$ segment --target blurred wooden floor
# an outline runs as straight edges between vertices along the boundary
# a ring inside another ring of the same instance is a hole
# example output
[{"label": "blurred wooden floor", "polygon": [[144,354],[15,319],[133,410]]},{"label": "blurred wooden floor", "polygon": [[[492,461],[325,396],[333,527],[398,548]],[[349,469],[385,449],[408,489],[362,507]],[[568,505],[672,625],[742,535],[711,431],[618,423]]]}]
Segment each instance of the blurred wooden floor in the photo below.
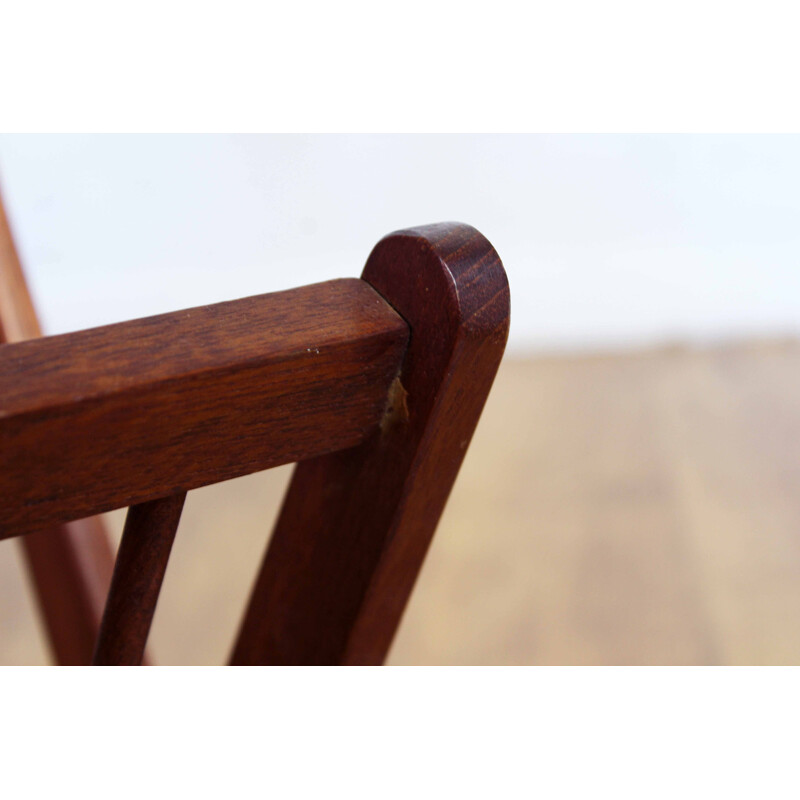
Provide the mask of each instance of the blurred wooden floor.
[{"label": "blurred wooden floor", "polygon": [[[699,350],[672,349],[613,356],[557,357],[505,361],[388,661],[393,664],[799,664],[800,655],[800,344],[790,341]],[[223,663],[290,469],[284,468],[190,493],[151,635],[151,651],[160,664]],[[16,542],[0,542],[0,664],[31,664],[48,662],[21,569]],[[119,532],[125,512],[114,512],[112,522]]]}]

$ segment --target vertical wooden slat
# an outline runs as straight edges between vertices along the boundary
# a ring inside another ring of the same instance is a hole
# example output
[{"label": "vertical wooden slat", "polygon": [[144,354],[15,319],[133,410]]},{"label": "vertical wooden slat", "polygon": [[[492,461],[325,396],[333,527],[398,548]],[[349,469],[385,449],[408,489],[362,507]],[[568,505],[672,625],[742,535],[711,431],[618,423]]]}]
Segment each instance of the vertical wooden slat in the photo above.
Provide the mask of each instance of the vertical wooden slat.
[{"label": "vertical wooden slat", "polygon": [[141,663],[161,587],[186,496],[185,491],[171,496],[133,506],[128,511],[104,614],[92,663],[96,665],[137,665]]},{"label": "vertical wooden slat", "polygon": [[113,568],[113,553],[99,517],[91,517],[31,534],[20,539],[29,574],[34,583],[36,599],[44,622],[53,656],[59,664],[76,666],[89,665],[96,640]]},{"label": "vertical wooden slat", "polygon": [[371,255],[362,275],[410,325],[411,337],[404,363],[390,393],[383,421],[371,437],[358,447],[306,461],[297,466],[251,598],[232,658],[232,664],[378,664],[383,662],[479,417],[504,350],[509,320],[509,289],[501,261],[488,241],[476,229],[453,222],[394,233],[381,241]]},{"label": "vertical wooden slat", "polygon": [[[113,568],[113,552],[101,519],[91,518],[65,524],[24,537],[21,545],[48,635],[48,643],[58,663],[64,665],[85,665],[90,663]],[[0,196],[0,344],[40,337],[41,331]]]}]

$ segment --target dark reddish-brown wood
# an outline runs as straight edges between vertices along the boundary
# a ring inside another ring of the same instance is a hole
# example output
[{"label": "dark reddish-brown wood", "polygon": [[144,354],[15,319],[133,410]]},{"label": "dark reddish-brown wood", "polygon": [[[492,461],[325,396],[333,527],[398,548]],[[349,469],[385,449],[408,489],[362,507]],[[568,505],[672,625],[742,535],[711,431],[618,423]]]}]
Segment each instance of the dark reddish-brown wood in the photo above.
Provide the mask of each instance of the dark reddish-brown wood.
[{"label": "dark reddish-brown wood", "polygon": [[186,495],[179,493],[172,496],[132,506],[128,511],[109,593],[92,663],[96,665],[120,665],[135,666],[141,663],[157,602]]},{"label": "dark reddish-brown wood", "polygon": [[255,585],[232,658],[233,664],[379,664],[384,660],[436,526],[478,420],[504,350],[509,324],[509,289],[501,261],[488,241],[475,229],[461,224],[442,224],[398,232],[383,239],[372,252],[362,275],[405,319],[411,328],[410,344],[398,379],[393,383],[388,408],[379,426],[357,447],[312,459],[297,466],[259,575]]},{"label": "dark reddish-brown wood", "polygon": [[408,326],[375,290],[359,279],[345,279],[91,330],[0,346],[0,538],[31,532],[56,523],[142,502],[358,444],[375,428],[384,410],[388,388],[397,373],[408,339]]},{"label": "dark reddish-brown wood", "polygon": [[[104,591],[90,590],[82,579],[87,564],[107,558],[62,535],[68,548],[46,547],[45,526],[131,504],[94,658],[97,664],[140,664],[187,489],[292,461],[299,461],[248,607],[232,658],[234,664],[378,664],[384,659],[496,373],[508,333],[509,292],[501,262],[488,241],[471,227],[453,223],[402,231],[384,238],[371,253],[361,280],[344,280],[0,348],[0,538],[27,533],[41,573],[53,579],[39,591],[55,622],[73,629],[59,647],[78,663],[85,663]],[[20,327],[19,302],[0,304],[4,332]],[[61,571],[80,578],[70,607],[59,611],[58,600],[69,586]],[[59,530],[91,532],[95,523],[85,519]],[[18,294],[19,280],[5,281]]]},{"label": "dark reddish-brown wood", "polygon": [[[100,518],[90,518],[59,525],[52,529],[39,531],[21,540],[24,557],[48,635],[48,643],[57,662],[63,665],[87,665],[90,661],[112,573],[114,556],[104,527]],[[0,344],[36,338],[42,334],[0,196]]]},{"label": "dark reddish-brown wood", "polygon": [[110,583],[114,562],[114,555],[100,518],[91,517],[33,533],[21,539],[29,570],[34,583],[36,599],[45,622],[50,647],[57,663],[64,665],[82,666],[90,664]]}]

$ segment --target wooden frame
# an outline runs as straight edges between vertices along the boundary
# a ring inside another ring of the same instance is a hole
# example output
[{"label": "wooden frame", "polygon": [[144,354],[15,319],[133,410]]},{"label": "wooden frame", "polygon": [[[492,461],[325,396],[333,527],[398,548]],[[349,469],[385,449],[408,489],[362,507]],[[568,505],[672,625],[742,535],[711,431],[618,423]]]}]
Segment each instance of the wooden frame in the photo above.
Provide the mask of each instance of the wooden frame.
[{"label": "wooden frame", "polygon": [[[232,664],[382,664],[486,399],[503,352],[508,330],[510,293],[500,259],[486,239],[471,226],[449,223],[396,232],[380,241],[369,258],[361,279],[348,279],[80,332],[0,346],[0,538],[23,535],[25,541],[72,541],[63,532],[72,520],[131,505],[100,630],[94,613],[82,613],[82,635],[75,635],[70,658],[86,664],[89,639],[98,664],[140,664],[187,490],[284,463],[298,462],[232,653]],[[40,596],[52,592],[53,565],[46,571],[30,562]],[[0,306],[4,330],[11,329],[9,307],[7,278],[6,298]]]},{"label": "wooden frame", "polygon": [[63,335],[5,345],[0,348],[0,385],[4,386],[0,408],[0,469],[3,491],[0,495],[0,539],[28,533],[63,520],[89,516],[358,444],[380,419],[390,383],[397,373],[408,338],[408,327],[384,300],[362,280],[337,281]]},{"label": "wooden frame", "polygon": [[[35,532],[21,540],[22,550],[45,626],[49,645],[58,664],[65,665],[84,665],[90,663],[100,625],[114,564],[114,557],[107,533],[100,518],[90,518],[65,523]],[[0,344],[40,337],[41,331],[0,196]]]}]

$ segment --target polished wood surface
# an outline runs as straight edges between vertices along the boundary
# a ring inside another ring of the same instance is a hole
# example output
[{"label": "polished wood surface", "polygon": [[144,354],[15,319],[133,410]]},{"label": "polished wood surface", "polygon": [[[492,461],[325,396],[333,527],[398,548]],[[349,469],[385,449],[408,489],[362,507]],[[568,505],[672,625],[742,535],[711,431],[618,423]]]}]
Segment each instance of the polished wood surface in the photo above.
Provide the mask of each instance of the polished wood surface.
[{"label": "polished wood surface", "polygon": [[502,263],[488,241],[476,230],[460,223],[444,223],[392,233],[376,245],[361,276],[54,337],[3,344],[0,354],[0,538],[34,534],[57,524],[131,505],[92,663],[128,665],[141,662],[187,490],[292,462],[299,462],[231,658],[233,664],[380,664],[384,660],[496,374],[509,332],[509,289]]},{"label": "polished wood surface", "polygon": [[19,535],[53,524],[125,506],[358,444],[377,426],[385,407],[388,389],[399,368],[408,338],[408,326],[375,290],[359,279],[343,279],[292,290],[0,347],[0,444],[0,537]]},{"label": "polished wood surface", "polygon": [[182,493],[132,506],[128,511],[110,589],[92,661],[94,665],[138,666],[142,663],[147,639],[187,493]]},{"label": "polished wood surface", "polygon": [[[102,521],[96,517],[71,522],[35,532],[21,541],[30,578],[37,585],[36,601],[48,629],[51,649],[59,663],[65,665],[84,665],[89,663],[94,646],[112,573],[114,556]],[[0,344],[36,338],[42,334],[0,196]]]},{"label": "polished wood surface", "polygon": [[503,266],[489,242],[476,229],[460,224],[443,224],[402,231],[386,237],[373,249],[362,276],[410,323],[411,342],[379,427],[358,447],[298,464],[288,491],[232,657],[233,664],[382,664],[480,415],[505,347],[509,321],[509,290]]}]

